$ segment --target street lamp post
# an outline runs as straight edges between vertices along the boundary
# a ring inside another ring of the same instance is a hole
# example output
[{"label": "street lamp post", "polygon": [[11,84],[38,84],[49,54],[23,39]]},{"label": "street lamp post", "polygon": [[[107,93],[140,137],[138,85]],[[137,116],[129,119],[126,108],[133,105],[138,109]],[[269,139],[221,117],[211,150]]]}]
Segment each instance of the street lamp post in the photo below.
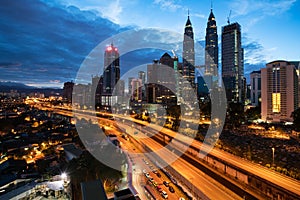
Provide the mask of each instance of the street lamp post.
[{"label": "street lamp post", "polygon": [[275,153],[275,149],[276,148],[272,147],[272,153],[273,163],[273,167],[274,165],[274,159]]}]

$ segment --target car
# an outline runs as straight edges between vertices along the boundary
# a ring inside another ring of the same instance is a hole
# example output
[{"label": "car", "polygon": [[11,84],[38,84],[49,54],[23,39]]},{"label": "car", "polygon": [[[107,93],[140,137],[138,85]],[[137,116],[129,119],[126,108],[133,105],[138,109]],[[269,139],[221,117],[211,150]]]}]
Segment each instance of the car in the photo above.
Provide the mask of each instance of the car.
[{"label": "car", "polygon": [[163,181],[163,183],[167,188],[169,186],[169,182],[165,181]]},{"label": "car", "polygon": [[179,200],[185,200],[185,198],[181,197],[180,196]]},{"label": "car", "polygon": [[172,193],[176,192],[175,191],[173,187],[171,186],[169,186],[169,191]]},{"label": "car", "polygon": [[158,172],[156,173],[157,177],[159,177],[160,179],[161,175],[159,172]]},{"label": "car", "polygon": [[122,138],[128,141],[129,139],[130,138],[126,135],[124,134],[123,133]]},{"label": "car", "polygon": [[154,174],[157,174],[158,172],[156,169],[152,171]]},{"label": "car", "polygon": [[157,187],[157,182],[153,180],[152,183],[154,187]]},{"label": "car", "polygon": [[154,166],[153,165],[149,165],[149,167],[151,170],[155,170]]},{"label": "car", "polygon": [[162,190],[161,186],[157,185],[156,187],[157,191],[162,192],[163,188]]},{"label": "car", "polygon": [[164,191],[162,191],[161,194],[164,199],[167,199],[168,198],[168,194]]},{"label": "car", "polygon": [[154,180],[150,175],[148,178],[150,182],[153,182]]},{"label": "car", "polygon": [[147,173],[144,175],[148,178],[151,176],[149,175],[151,174]]},{"label": "car", "polygon": [[143,169],[143,173],[146,174],[147,173],[146,169]]},{"label": "car", "polygon": [[149,164],[146,160],[145,163],[146,165],[150,165]]}]

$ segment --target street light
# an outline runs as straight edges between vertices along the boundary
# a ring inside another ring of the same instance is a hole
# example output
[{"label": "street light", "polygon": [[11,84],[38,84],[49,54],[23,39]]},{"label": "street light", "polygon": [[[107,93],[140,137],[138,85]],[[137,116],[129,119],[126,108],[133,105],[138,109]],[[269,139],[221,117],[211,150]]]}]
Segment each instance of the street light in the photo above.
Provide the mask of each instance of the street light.
[{"label": "street light", "polygon": [[272,153],[273,163],[273,167],[274,165],[274,161],[275,149],[276,148],[272,147]]},{"label": "street light", "polygon": [[64,180],[67,178],[67,175],[64,171],[61,175],[61,179]]}]

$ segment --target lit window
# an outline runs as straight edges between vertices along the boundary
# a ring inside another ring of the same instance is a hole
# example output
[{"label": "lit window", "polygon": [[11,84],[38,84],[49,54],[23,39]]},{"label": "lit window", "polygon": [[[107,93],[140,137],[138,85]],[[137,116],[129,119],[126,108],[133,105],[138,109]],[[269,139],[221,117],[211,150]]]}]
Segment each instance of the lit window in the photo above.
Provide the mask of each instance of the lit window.
[{"label": "lit window", "polygon": [[280,106],[281,98],[280,93],[273,93],[272,96],[272,107],[273,113],[280,113]]}]

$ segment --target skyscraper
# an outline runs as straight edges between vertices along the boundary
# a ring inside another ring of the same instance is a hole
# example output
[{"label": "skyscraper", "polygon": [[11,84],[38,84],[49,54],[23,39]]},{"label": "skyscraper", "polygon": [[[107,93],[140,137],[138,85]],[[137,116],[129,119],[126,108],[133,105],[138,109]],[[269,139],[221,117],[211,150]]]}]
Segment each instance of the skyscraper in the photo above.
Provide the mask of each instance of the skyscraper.
[{"label": "skyscraper", "polygon": [[183,78],[186,78],[188,82],[189,81],[193,88],[195,88],[195,62],[194,43],[194,37],[193,28],[188,14],[188,18],[187,21],[185,25],[184,33],[183,48],[183,66],[182,72]]},{"label": "skyscraper", "polygon": [[244,104],[245,96],[245,89],[244,82],[245,84],[244,71],[243,54],[243,50],[241,42],[241,26],[237,23],[232,23],[222,27],[222,76],[226,92],[226,97],[228,102],[238,102]]},{"label": "skyscraper", "polygon": [[111,45],[106,48],[104,58],[104,63],[103,82],[103,93],[107,95],[111,95],[113,91],[115,86],[119,80],[120,78],[120,73],[119,56],[118,49],[111,44]]},{"label": "skyscraper", "polygon": [[261,90],[262,96],[261,95],[262,103],[262,120],[267,121],[277,122],[284,121],[292,121],[291,113],[298,107],[298,77],[296,71],[296,66],[290,62],[280,60],[282,61],[274,61],[267,64],[261,71],[262,91]]},{"label": "skyscraper", "polygon": [[206,34],[205,53],[205,75],[219,76],[218,75],[218,38],[216,22],[215,17],[213,13],[212,8],[207,23]]},{"label": "skyscraper", "polygon": [[[113,93],[116,85],[120,78],[120,66],[118,49],[111,44],[111,45],[106,48],[104,56],[104,62],[103,83],[103,89],[102,93],[101,100],[102,105],[110,106],[115,104],[117,100],[116,98],[112,96]],[[108,109],[108,108],[109,107],[105,108]]]},{"label": "skyscraper", "polygon": [[66,82],[64,83],[63,92],[63,98],[67,100],[68,102],[72,102],[72,95],[74,84],[73,82]]},{"label": "skyscraper", "polygon": [[253,106],[258,106],[261,98],[261,71],[254,71],[252,72],[251,72],[250,76],[251,92],[250,97],[251,95],[251,102]]}]

